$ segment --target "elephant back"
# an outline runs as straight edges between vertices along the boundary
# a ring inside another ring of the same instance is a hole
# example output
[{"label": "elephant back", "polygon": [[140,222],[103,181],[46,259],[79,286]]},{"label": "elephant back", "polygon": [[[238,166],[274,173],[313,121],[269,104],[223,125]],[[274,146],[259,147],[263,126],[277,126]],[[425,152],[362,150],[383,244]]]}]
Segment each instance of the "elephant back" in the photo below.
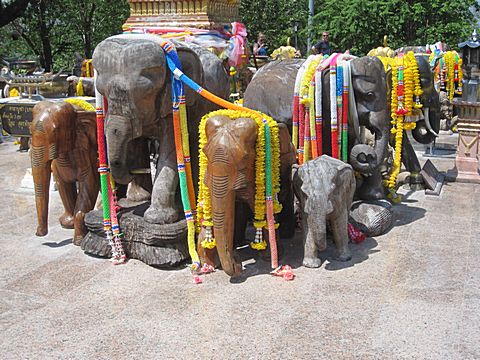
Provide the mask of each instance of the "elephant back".
[{"label": "elephant back", "polygon": [[262,67],[254,76],[245,91],[244,100],[244,105],[249,108],[263,112],[273,118],[277,121],[291,126],[292,121],[293,99],[296,76],[298,71],[305,60],[303,59],[287,59],[285,60],[278,60],[270,63]]}]

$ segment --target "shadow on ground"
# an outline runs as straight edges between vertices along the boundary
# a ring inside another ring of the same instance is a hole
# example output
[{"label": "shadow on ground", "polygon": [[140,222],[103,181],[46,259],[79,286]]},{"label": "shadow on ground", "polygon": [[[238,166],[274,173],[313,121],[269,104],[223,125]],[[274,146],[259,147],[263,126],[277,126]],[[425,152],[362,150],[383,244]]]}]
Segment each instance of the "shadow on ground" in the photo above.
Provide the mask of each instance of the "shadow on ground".
[{"label": "shadow on ground", "polygon": [[[333,271],[352,267],[368,259],[370,254],[378,253],[381,250],[374,250],[378,244],[374,238],[368,238],[360,244],[349,243],[349,247],[352,254],[352,259],[346,262],[343,262],[335,260],[335,246],[329,234],[327,238],[327,249],[319,253],[322,263],[326,270]],[[268,252],[260,252],[252,250],[248,245],[238,249],[239,258],[244,264],[244,269],[241,275],[236,278],[231,278],[230,283],[243,283],[249,278],[254,276],[268,274],[272,271],[270,258]],[[281,239],[279,242],[279,265],[290,265],[294,270],[302,266],[303,256],[303,247],[302,232],[297,232],[294,238],[288,239]]]},{"label": "shadow on ground", "polygon": [[52,248],[57,248],[62,247],[67,245],[72,244],[72,238],[68,239],[66,239],[57,243],[58,242],[45,242],[41,244],[47,246],[49,247]]},{"label": "shadow on ground", "polygon": [[394,218],[393,228],[394,227],[405,225],[412,223],[424,217],[426,213],[426,209],[409,205],[401,203],[393,206]]}]

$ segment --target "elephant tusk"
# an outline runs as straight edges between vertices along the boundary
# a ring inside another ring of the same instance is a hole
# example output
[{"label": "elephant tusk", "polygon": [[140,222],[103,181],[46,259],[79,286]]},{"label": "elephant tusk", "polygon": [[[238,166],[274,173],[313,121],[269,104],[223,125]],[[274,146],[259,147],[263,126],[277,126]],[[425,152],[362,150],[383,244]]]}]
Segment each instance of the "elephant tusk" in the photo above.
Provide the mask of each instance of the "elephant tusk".
[{"label": "elephant tusk", "polygon": [[424,113],[424,118],[426,126],[429,132],[430,132],[436,137],[440,136],[433,130],[433,129],[430,122],[429,117],[429,108],[425,108]]},{"label": "elephant tusk", "polygon": [[151,174],[151,169],[149,168],[140,168],[138,169],[134,169],[130,171],[130,174]]}]

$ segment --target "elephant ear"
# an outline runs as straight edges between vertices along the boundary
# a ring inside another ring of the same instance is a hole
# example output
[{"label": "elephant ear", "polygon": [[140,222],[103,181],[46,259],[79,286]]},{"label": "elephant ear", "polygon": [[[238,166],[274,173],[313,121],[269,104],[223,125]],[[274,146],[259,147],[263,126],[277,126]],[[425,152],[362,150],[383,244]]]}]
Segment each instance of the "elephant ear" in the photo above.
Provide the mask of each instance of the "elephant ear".
[{"label": "elephant ear", "polygon": [[[176,48],[181,65],[183,73],[202,87],[204,80],[204,76],[203,67],[200,58],[196,52],[189,47],[177,45]],[[167,72],[167,80],[161,94],[161,100],[160,113],[161,117],[166,117],[171,114],[172,110],[171,80],[173,75],[169,69]],[[187,106],[193,106],[197,102],[200,95],[186,85],[184,85],[186,102]]]},{"label": "elephant ear", "polygon": [[391,99],[392,81],[392,69],[391,67],[387,67],[389,68],[384,72],[386,72],[386,76],[387,94],[387,99]]}]

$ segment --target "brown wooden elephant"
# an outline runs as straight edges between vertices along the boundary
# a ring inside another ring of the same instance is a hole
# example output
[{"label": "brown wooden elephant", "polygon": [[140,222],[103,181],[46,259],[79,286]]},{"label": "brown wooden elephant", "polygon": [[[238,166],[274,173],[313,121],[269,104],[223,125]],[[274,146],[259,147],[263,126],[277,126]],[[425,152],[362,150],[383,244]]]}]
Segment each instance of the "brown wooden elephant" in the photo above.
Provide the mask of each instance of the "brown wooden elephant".
[{"label": "brown wooden elephant", "polygon": [[[215,238],[217,254],[223,269],[229,276],[238,276],[242,270],[242,265],[235,257],[235,235],[240,236],[244,235],[247,219],[248,209],[240,208],[242,203],[247,204],[251,211],[254,212],[255,190],[255,150],[257,139],[257,123],[251,118],[240,118],[233,120],[226,116],[217,115],[211,117],[206,123],[206,131],[207,143],[203,150],[208,159],[205,181],[210,190],[213,225],[213,234]],[[283,218],[294,220],[293,207],[293,192],[291,182],[291,167],[295,160],[295,154],[287,127],[283,124],[279,124],[280,150],[280,173],[281,189],[278,197],[283,206]],[[199,255],[209,264],[215,266],[215,254],[200,245],[203,234],[201,234],[199,244]]]},{"label": "brown wooden elephant", "polygon": [[50,176],[52,169],[65,210],[64,214],[59,219],[63,228],[75,228],[73,242],[78,246],[86,232],[84,221],[85,213],[93,209],[99,190],[99,180],[97,165],[96,114],[91,111],[85,111],[78,107],[66,102],[56,103],[41,100],[33,109],[33,120],[30,127],[32,138],[31,160],[34,183],[37,214],[38,219],[37,236],[45,236],[48,232],[48,211]]}]

